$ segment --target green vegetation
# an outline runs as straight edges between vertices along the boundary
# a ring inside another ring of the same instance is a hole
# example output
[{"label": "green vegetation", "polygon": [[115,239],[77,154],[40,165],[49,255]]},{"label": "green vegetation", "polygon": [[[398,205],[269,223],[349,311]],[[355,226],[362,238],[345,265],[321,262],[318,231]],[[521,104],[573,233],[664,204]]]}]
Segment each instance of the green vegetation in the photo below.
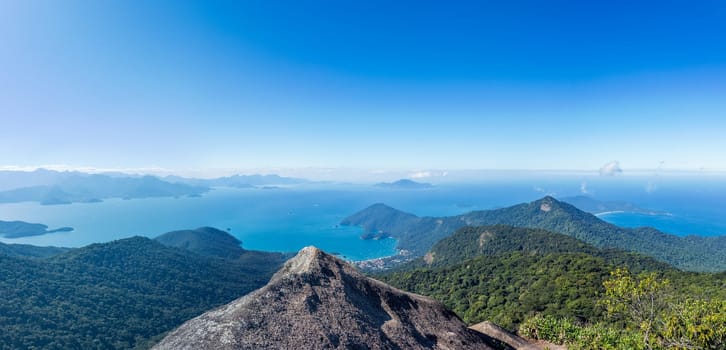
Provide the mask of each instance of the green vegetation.
[{"label": "green vegetation", "polygon": [[22,244],[8,244],[0,243],[0,255],[16,257],[41,258],[45,258],[57,255],[69,251],[71,248],[53,247],[44,247]]},{"label": "green vegetation", "polygon": [[575,317],[583,319],[601,318],[602,310],[598,309],[594,297],[603,292],[602,283],[612,265],[607,264],[604,259],[581,253],[566,253],[541,255],[533,254],[514,253],[494,256],[481,256],[450,267],[397,272],[379,276],[384,281],[402,289],[429,296],[441,301],[469,324],[488,320],[513,331],[526,318],[538,313],[562,317]]},{"label": "green vegetation", "polygon": [[599,248],[609,248],[620,249],[644,254],[683,270],[716,272],[726,270],[726,236],[714,237],[701,237],[693,236],[681,237],[664,233],[652,228],[622,228],[603,221],[591,214],[581,211],[573,206],[550,197],[546,197],[537,201],[495,210],[473,212],[459,216],[438,218],[420,217],[399,211],[381,204],[374,205],[345,219],[342,224],[362,226],[366,233],[366,237],[377,237],[390,236],[399,240],[399,248],[408,250],[421,257],[437,242],[465,226],[502,225],[542,229],[570,236]]},{"label": "green vegetation", "polygon": [[254,252],[233,260],[204,256],[180,249],[165,246],[151,239],[136,237],[103,244],[94,244],[45,259],[31,259],[0,255],[0,296],[0,349],[42,348],[47,349],[124,349],[148,346],[153,339],[185,321],[210,309],[228,302],[264,285],[282,262],[282,255]]},{"label": "green vegetation", "polygon": [[722,297],[712,297],[679,293],[672,285],[669,279],[659,277],[657,273],[642,273],[636,276],[623,269],[617,269],[611,273],[611,278],[604,281],[605,292],[599,302],[607,311],[607,319],[595,324],[583,324],[568,318],[559,318],[549,315],[537,315],[525,321],[519,328],[521,334],[528,337],[566,345],[571,349],[723,349],[726,345],[726,300]]},{"label": "green vegetation", "polygon": [[492,256],[505,253],[522,252],[541,255],[553,253],[583,253],[602,258],[612,265],[626,265],[635,270],[640,271],[644,269],[654,270],[659,269],[664,270],[672,268],[668,265],[638,254],[615,249],[599,249],[572,237],[540,229],[523,228],[504,225],[494,225],[492,226],[465,227],[436,243],[426,256],[411,263],[412,266],[418,266],[441,267],[454,265],[470,258],[482,255]]},{"label": "green vegetation", "polygon": [[536,229],[526,229],[503,226],[464,228],[437,244],[429,256],[377,277],[399,288],[430,296],[443,302],[468,323],[476,323],[487,320],[513,330],[525,320],[536,315],[573,319],[582,322],[594,323],[606,319],[607,308],[597,301],[607,292],[604,284],[611,272],[622,266],[637,272],[650,271],[670,280],[675,291],[684,295],[705,295],[711,298],[726,300],[726,275],[718,274],[683,272],[644,256],[612,249],[602,250],[563,235]]},{"label": "green vegetation", "polygon": [[210,227],[202,227],[192,230],[181,230],[169,232],[156,237],[155,240],[167,246],[179,248],[191,251],[201,255],[219,257],[227,259],[236,259],[247,252],[241,246],[242,242],[233,236],[223,231]]}]

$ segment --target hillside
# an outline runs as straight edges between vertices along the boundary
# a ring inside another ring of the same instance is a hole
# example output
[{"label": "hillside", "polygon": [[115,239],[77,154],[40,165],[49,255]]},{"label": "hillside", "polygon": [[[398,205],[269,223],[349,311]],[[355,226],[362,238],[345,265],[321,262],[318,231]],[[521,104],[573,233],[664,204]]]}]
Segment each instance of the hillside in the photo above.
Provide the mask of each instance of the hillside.
[{"label": "hillside", "polygon": [[313,247],[306,247],[286,263],[264,287],[215,310],[210,311],[185,323],[167,335],[154,349],[196,349],[347,349],[491,349],[496,342],[477,332],[468,329],[464,323],[437,301],[428,298],[398,290],[362,275],[346,263]]},{"label": "hillside", "polygon": [[429,296],[441,301],[470,324],[489,320],[514,331],[520,322],[536,314],[573,318],[582,321],[597,321],[603,318],[603,309],[597,306],[598,297],[604,293],[603,281],[618,267],[626,267],[635,273],[653,271],[670,278],[681,295],[697,296],[702,294],[720,298],[726,298],[723,288],[726,284],[724,274],[715,274],[682,272],[644,256],[611,249],[602,250],[563,235],[536,229],[517,228],[502,226],[464,228],[435,245],[427,256],[391,272],[378,275],[382,280],[404,290]]},{"label": "hillside", "polygon": [[343,220],[342,224],[359,226],[365,229],[365,238],[389,236],[399,239],[398,248],[411,251],[415,254],[422,256],[437,242],[464,226],[496,225],[500,224],[521,227],[537,228],[564,234],[601,248],[615,248],[644,254],[685,270],[702,271],[726,271],[726,236],[716,237],[705,237],[693,236],[681,237],[664,233],[652,228],[622,228],[603,221],[591,214],[581,211],[573,206],[550,197],[545,197],[536,201],[495,210],[477,211],[457,216],[436,218],[432,217],[417,217],[380,204],[373,205]]},{"label": "hillside", "polygon": [[434,267],[442,267],[454,265],[475,257],[484,255],[491,256],[516,253],[541,255],[567,253],[582,253],[604,259],[608,264],[618,266],[626,265],[631,271],[656,270],[665,271],[674,269],[669,265],[646,256],[617,249],[600,249],[572,237],[540,229],[525,228],[503,225],[466,227],[458,230],[452,235],[437,242],[425,256],[412,264],[417,266]]},{"label": "hillside", "polygon": [[97,349],[124,349],[147,346],[148,341],[206,310],[221,305],[264,285],[269,279],[274,269],[281,264],[281,260],[270,266],[279,254],[271,259],[264,255],[263,259],[229,260],[204,256],[177,248],[167,247],[151,239],[135,237],[127,239],[75,249],[47,259],[32,259],[0,255],[0,296],[0,349],[37,348],[51,349],[72,348]]},{"label": "hillside", "polygon": [[238,258],[246,252],[241,246],[242,242],[237,239],[228,233],[211,227],[202,227],[192,230],[181,230],[169,232],[156,237],[155,240],[167,246],[179,248],[191,251],[206,256],[214,256],[229,259],[234,259]]},{"label": "hillside", "polygon": [[10,244],[0,243],[0,256],[20,257],[37,258],[45,258],[57,255],[69,251],[71,248],[55,247],[42,247],[24,244]]}]

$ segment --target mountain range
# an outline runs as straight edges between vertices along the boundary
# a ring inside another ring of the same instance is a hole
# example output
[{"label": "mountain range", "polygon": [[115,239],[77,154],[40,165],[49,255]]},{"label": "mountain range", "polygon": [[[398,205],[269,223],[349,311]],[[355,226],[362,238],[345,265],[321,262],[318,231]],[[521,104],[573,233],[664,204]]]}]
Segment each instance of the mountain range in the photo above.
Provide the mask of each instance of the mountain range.
[{"label": "mountain range", "polygon": [[[74,249],[0,244],[0,335],[0,349],[35,348],[59,349],[70,348],[137,349],[268,349],[307,348],[356,349],[536,349],[545,348],[513,334],[523,322],[541,316],[576,320],[582,324],[607,321],[597,301],[604,295],[604,283],[618,267],[670,279],[674,295],[711,300],[726,300],[726,273],[688,273],[644,255],[611,248],[599,248],[568,235],[537,228],[493,225],[461,228],[434,244],[427,253],[390,271],[367,278],[346,262],[310,246],[286,262],[291,255],[248,251],[229,233],[208,227],[170,232],[153,239],[136,237]],[[547,213],[570,207],[548,197],[533,203]],[[413,220],[417,217],[393,210],[390,222]],[[722,338],[725,329],[716,327],[713,334]],[[708,339],[711,344],[723,344],[719,338]]]},{"label": "mountain range", "polygon": [[288,177],[283,177],[275,174],[263,175],[256,174],[254,175],[235,175],[211,179],[206,179],[188,178],[176,176],[167,176],[162,179],[172,183],[180,183],[195,186],[216,187],[252,188],[258,186],[276,186],[293,185],[309,183],[310,181],[304,179]]},{"label": "mountain range", "polygon": [[117,173],[92,174],[75,171],[58,171],[43,169],[38,169],[30,172],[22,171],[0,171],[0,203],[8,203],[29,201],[38,202],[45,205],[66,204],[79,202],[92,203],[111,198],[133,199],[138,198],[161,197],[199,196],[215,187],[224,187],[249,188],[259,186],[271,186],[301,184],[309,181],[302,179],[283,177],[276,175],[237,175],[212,179],[199,179],[168,176],[162,179],[154,176]]},{"label": "mountain range", "polygon": [[475,211],[460,215],[447,217],[419,217],[390,207],[383,204],[375,204],[344,219],[340,224],[359,226],[364,229],[363,238],[373,238],[392,237],[398,239],[398,248],[410,252],[414,256],[423,256],[438,241],[452,234],[461,227],[503,224],[518,227],[538,228],[571,236],[599,248],[616,248],[644,254],[682,269],[696,271],[726,271],[726,236],[712,237],[690,236],[682,237],[661,232],[653,228],[623,228],[606,222],[569,204],[548,196],[536,201],[494,210]]}]

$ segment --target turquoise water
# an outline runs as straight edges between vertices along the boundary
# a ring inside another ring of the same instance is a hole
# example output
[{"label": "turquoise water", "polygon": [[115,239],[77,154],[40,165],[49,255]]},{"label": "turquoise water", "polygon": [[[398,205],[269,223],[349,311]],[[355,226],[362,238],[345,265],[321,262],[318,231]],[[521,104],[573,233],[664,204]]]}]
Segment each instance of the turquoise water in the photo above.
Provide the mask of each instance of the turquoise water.
[{"label": "turquoise water", "polygon": [[[473,185],[441,185],[431,189],[411,191],[393,191],[364,186],[340,185],[315,185],[273,190],[251,189],[216,189],[198,198],[161,198],[126,200],[114,199],[98,203],[45,206],[34,203],[0,204],[0,220],[20,220],[46,224],[52,228],[67,226],[74,227],[76,231],[15,239],[0,239],[4,242],[75,247],[138,235],[153,237],[172,230],[211,226],[226,230],[241,240],[244,248],[271,251],[296,251],[307,245],[315,245],[327,251],[339,253],[352,261],[394,255],[396,241],[392,239],[376,241],[360,240],[361,228],[337,226],[343,218],[379,201],[420,216],[442,216],[459,214],[474,210],[491,209],[534,200],[543,197],[542,187],[561,197],[579,194],[580,180],[565,182],[532,182],[522,180],[518,182],[503,182]],[[621,226],[651,226],[666,232],[679,235],[693,234],[711,236],[726,234],[726,186],[703,189],[687,184],[648,193],[635,187],[598,185],[594,182],[591,186],[600,199],[630,201],[643,208],[667,212],[671,215],[652,216],[628,213],[604,215],[602,219]]]},{"label": "turquoise water", "polygon": [[33,203],[7,204],[0,205],[1,217],[46,224],[51,227],[70,226],[74,228],[73,232],[3,240],[5,242],[76,247],[98,242],[104,242],[136,235],[154,237],[168,231],[206,226],[211,226],[226,230],[243,241],[243,248],[272,251],[296,251],[307,245],[315,245],[327,251],[338,253],[351,260],[367,259],[395,254],[395,239],[375,240],[360,240],[361,229],[353,227],[342,227],[337,225],[352,209],[343,203],[316,191],[265,190],[249,189],[217,189],[200,198],[161,198],[128,200],[112,199],[101,203],[43,206]]},{"label": "turquoise water", "polygon": [[44,206],[34,203],[0,204],[0,220],[19,220],[42,223],[52,227],[69,226],[75,228],[72,232],[14,239],[0,239],[4,242],[75,247],[129,237],[135,235],[154,237],[168,231],[206,226],[211,226],[226,230],[241,240],[244,248],[271,251],[296,251],[307,245],[314,245],[352,260],[359,260],[394,255],[396,240],[363,240],[359,239],[361,228],[338,226],[342,219],[372,204],[380,202],[423,216],[453,215],[479,209],[486,209],[536,199],[538,195],[528,188],[522,191],[488,187],[473,191],[470,187],[446,186],[417,191],[394,191],[377,189],[370,186],[326,185],[279,189],[216,189],[199,198],[160,198],[125,200],[113,199],[98,203],[76,203],[68,205]]}]

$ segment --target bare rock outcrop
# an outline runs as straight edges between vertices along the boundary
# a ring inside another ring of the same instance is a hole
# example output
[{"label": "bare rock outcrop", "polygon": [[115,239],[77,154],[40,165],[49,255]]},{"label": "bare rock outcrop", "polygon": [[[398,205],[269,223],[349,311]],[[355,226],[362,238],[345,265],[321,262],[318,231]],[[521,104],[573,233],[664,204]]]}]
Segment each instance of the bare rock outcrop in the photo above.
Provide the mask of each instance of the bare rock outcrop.
[{"label": "bare rock outcrop", "polygon": [[481,333],[471,330],[453,313],[433,299],[402,291],[362,275],[347,263],[314,247],[305,247],[281,268],[266,286],[217,309],[205,313],[185,323],[167,335],[154,349],[411,349],[497,349],[501,343]]}]

